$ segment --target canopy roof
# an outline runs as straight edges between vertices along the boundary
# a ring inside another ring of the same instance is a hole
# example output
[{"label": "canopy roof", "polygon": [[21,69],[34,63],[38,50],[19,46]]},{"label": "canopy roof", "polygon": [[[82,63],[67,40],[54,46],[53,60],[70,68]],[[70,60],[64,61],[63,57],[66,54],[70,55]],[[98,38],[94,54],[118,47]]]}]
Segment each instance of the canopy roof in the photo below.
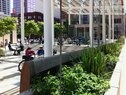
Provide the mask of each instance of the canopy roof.
[{"label": "canopy roof", "polygon": [[[89,13],[90,8],[89,1],[91,0],[62,0],[62,10],[68,14],[79,14],[88,15]],[[111,13],[114,13],[116,15],[122,15],[123,12],[124,14],[124,7],[123,0],[105,0],[105,10],[105,14],[108,14],[110,11],[111,9]],[[97,14],[101,13],[102,15],[103,9],[103,2],[104,0],[92,0],[94,2],[94,6],[93,8],[94,10],[94,14]],[[60,0],[54,0],[55,2],[54,4],[56,8],[59,8],[60,6]]]}]

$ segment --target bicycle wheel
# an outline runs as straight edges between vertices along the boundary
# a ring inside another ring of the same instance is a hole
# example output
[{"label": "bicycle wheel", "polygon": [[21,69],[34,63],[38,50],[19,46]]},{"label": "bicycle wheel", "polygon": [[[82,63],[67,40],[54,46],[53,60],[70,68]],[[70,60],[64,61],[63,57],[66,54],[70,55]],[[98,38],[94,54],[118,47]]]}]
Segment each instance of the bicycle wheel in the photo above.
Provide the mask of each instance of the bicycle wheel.
[{"label": "bicycle wheel", "polygon": [[18,66],[18,70],[21,72],[23,65],[25,61],[26,60],[22,60],[19,64]]}]

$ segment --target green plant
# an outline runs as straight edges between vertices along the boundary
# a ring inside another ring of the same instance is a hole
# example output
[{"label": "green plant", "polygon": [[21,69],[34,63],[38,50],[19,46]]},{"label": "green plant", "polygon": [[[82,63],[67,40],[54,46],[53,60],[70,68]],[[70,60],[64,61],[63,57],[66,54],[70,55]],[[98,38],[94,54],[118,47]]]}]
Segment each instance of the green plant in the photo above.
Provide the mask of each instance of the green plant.
[{"label": "green plant", "polygon": [[124,44],[125,42],[125,36],[120,36],[120,38],[116,41],[119,43]]},{"label": "green plant", "polygon": [[56,37],[60,36],[60,34],[65,32],[66,30],[65,26],[60,24],[61,23],[55,23],[54,26],[54,30],[55,34],[54,32],[55,36]]},{"label": "green plant", "polygon": [[106,60],[103,53],[98,49],[93,48],[89,48],[89,49],[84,50],[81,57],[83,68],[86,72],[87,70],[87,73],[93,73],[97,75],[101,74],[104,70],[105,64],[106,64]]},{"label": "green plant", "polygon": [[[103,95],[109,87],[109,82],[100,77],[95,76],[97,75],[92,74],[88,74],[84,73],[82,66],[80,64],[76,64],[78,65],[74,65],[71,69],[71,67],[65,66],[62,68],[62,77],[60,81],[59,74],[56,76],[48,75],[42,79],[40,78],[42,77],[35,77],[33,82],[32,87],[33,90],[35,95],[61,95],[59,94],[64,95]],[[60,85],[61,85],[61,89],[59,90]]]},{"label": "green plant", "polygon": [[106,70],[109,71],[113,71],[113,69],[114,69],[116,64],[118,60],[118,57],[117,57],[113,55],[107,54],[106,56],[105,54],[106,60]]},{"label": "green plant", "polygon": [[110,54],[115,56],[119,56],[122,46],[120,43],[109,43],[111,44],[106,44],[99,47],[99,48],[101,51],[102,52],[106,55],[106,54]]},{"label": "green plant", "polygon": [[43,78],[39,77],[37,77],[33,78],[32,83],[32,87],[34,94],[35,95],[59,95],[59,84],[60,84],[59,80],[56,76],[48,75],[47,76]]},{"label": "green plant", "polygon": [[5,56],[5,51],[2,49],[0,49],[0,56]]}]

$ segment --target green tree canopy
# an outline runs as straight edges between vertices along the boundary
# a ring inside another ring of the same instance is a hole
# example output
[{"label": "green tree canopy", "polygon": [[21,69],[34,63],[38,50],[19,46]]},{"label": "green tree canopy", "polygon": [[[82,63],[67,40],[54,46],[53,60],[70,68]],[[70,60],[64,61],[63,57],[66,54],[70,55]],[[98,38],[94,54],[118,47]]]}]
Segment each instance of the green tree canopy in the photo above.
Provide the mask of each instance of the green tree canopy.
[{"label": "green tree canopy", "polygon": [[61,34],[59,33],[64,33],[66,30],[65,26],[60,24],[61,23],[58,23],[54,24],[54,31],[55,37],[57,37]]},{"label": "green tree canopy", "polygon": [[0,36],[3,36],[4,26],[4,21],[3,23],[2,19],[0,19]]},{"label": "green tree canopy", "polygon": [[39,30],[37,34],[40,36],[42,36],[44,32],[44,22],[38,22],[37,25],[38,23]]},{"label": "green tree canopy", "polygon": [[12,17],[4,17],[6,18],[0,19],[0,35],[2,36],[11,32],[16,29],[16,19]]},{"label": "green tree canopy", "polygon": [[3,36],[3,44],[4,42],[4,35],[5,35],[11,32],[16,29],[16,19],[12,17],[5,17],[1,19],[0,20],[0,36]]},{"label": "green tree canopy", "polygon": [[7,17],[3,18],[3,21],[6,27],[6,29],[9,33],[10,32],[16,29],[16,18],[12,17]]},{"label": "green tree canopy", "polygon": [[39,28],[37,24],[38,23],[36,23],[32,20],[25,22],[25,34],[26,36],[30,36],[32,34],[36,35],[36,34],[39,30]]}]

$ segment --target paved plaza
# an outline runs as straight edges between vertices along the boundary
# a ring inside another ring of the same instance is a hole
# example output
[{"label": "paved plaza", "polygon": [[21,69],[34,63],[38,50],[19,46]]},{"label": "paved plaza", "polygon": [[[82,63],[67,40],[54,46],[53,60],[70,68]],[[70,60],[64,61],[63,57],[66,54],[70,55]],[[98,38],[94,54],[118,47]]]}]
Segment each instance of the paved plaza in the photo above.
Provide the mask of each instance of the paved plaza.
[{"label": "paved plaza", "polygon": [[4,57],[0,58],[0,95],[17,95],[19,93],[20,79],[20,72],[19,72],[17,67],[19,62],[21,61],[21,56],[7,56],[9,57]]}]

